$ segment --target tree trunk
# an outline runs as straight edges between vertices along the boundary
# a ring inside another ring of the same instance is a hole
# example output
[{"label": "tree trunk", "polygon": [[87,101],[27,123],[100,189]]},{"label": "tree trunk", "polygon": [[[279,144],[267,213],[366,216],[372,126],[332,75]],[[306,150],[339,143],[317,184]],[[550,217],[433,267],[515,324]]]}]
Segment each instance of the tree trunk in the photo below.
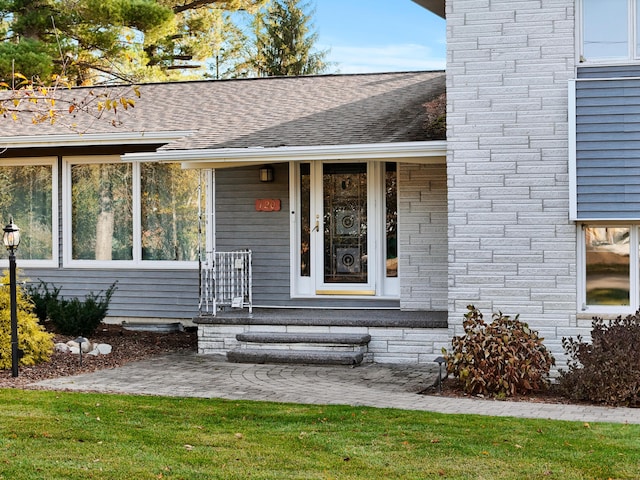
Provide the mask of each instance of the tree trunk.
[{"label": "tree trunk", "polygon": [[114,229],[114,223],[113,202],[109,174],[109,166],[104,165],[100,167],[100,189],[99,193],[100,199],[100,212],[97,219],[96,228],[95,260],[112,260],[112,248]]}]

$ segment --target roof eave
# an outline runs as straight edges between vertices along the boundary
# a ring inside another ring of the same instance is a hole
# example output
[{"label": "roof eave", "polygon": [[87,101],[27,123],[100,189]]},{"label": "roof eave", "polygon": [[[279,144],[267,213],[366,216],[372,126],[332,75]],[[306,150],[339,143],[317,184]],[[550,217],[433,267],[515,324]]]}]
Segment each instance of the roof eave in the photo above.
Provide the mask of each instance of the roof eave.
[{"label": "roof eave", "polygon": [[446,141],[423,141],[419,142],[389,143],[358,145],[300,146],[265,148],[256,147],[252,148],[208,149],[186,150],[165,150],[154,152],[127,153],[122,156],[123,161],[182,162],[183,168],[227,168],[268,163],[279,163],[293,161],[338,160],[386,160],[422,163],[444,163],[446,156]]},{"label": "roof eave", "polygon": [[161,132],[125,132],[90,134],[85,134],[75,133],[71,134],[49,135],[11,136],[0,137],[0,147],[13,149],[20,148],[57,147],[100,145],[166,144],[193,134],[193,131],[163,131]]},{"label": "roof eave", "polygon": [[445,19],[445,0],[412,0],[416,3],[427,9],[433,13]]}]

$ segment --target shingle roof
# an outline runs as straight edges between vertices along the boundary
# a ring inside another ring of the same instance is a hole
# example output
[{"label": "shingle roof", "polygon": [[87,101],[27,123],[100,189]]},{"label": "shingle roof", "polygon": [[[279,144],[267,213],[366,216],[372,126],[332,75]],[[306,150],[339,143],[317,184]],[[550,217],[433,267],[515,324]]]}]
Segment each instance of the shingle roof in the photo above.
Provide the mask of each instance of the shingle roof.
[{"label": "shingle roof", "polygon": [[[317,146],[406,142],[430,140],[425,127],[425,104],[445,91],[444,72],[405,72],[346,75],[329,75],[147,84],[140,86],[141,97],[136,100],[136,106],[121,115],[122,125],[115,127],[111,125],[111,117],[90,124],[87,133],[153,132],[190,130],[197,133],[166,145],[163,149],[204,149],[293,146]],[[31,125],[27,122],[13,122],[7,119],[3,125],[3,136],[69,134],[69,129],[60,123]],[[81,94],[81,90],[71,90],[76,95]],[[88,121],[79,117],[76,122]]]}]

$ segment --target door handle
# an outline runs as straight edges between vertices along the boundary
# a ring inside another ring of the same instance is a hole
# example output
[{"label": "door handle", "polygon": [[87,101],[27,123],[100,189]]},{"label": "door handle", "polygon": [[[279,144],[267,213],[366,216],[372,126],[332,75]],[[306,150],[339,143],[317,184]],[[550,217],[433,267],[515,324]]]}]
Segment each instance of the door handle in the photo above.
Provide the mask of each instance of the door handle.
[{"label": "door handle", "polygon": [[316,215],[315,226],[312,230],[312,232],[316,231],[319,232],[319,215]]}]

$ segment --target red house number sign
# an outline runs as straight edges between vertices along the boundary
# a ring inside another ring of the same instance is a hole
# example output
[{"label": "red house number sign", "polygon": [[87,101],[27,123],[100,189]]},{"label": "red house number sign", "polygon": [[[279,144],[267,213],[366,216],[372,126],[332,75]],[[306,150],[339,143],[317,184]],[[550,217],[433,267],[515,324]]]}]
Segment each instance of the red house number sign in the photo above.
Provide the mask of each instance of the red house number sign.
[{"label": "red house number sign", "polygon": [[257,199],[255,202],[256,211],[266,212],[281,211],[281,201],[278,199]]}]

